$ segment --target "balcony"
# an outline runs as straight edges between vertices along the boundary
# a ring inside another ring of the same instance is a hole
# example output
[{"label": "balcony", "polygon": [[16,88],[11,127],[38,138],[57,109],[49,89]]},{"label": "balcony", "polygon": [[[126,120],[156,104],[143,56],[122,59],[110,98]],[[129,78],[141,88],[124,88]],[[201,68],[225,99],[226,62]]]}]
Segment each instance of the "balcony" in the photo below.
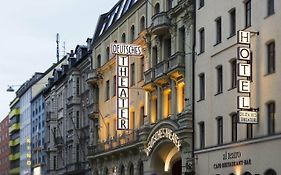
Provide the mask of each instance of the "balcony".
[{"label": "balcony", "polygon": [[185,61],[185,53],[183,52],[178,52],[173,55],[172,55],[168,61],[168,69],[167,74],[174,79],[179,80],[183,78],[184,77]]},{"label": "balcony", "polygon": [[153,34],[158,35],[162,35],[168,32],[169,32],[170,24],[171,23],[169,18],[168,17],[167,12],[162,12],[157,14],[152,17],[152,25],[151,30]]},{"label": "balcony", "polygon": [[99,115],[99,113],[98,104],[93,104],[93,106],[88,108],[88,117],[92,119],[98,119]]},{"label": "balcony", "polygon": [[46,113],[46,121],[55,120],[56,120],[56,117],[54,112],[49,111],[47,112]]},{"label": "balcony", "polygon": [[125,133],[121,135],[112,137],[107,139],[106,141],[101,142],[96,145],[89,146],[88,148],[89,152],[89,156],[94,156],[104,152],[112,150],[116,150],[125,146],[131,145],[140,141],[140,137],[138,129],[134,131],[129,133]]},{"label": "balcony", "polygon": [[90,84],[94,85],[98,83],[98,81],[102,79],[102,74],[98,71],[94,69],[90,70],[90,71],[87,76],[87,80],[86,80],[88,84]]},{"label": "balcony", "polygon": [[74,97],[73,95],[67,98],[67,105],[66,103],[67,107],[70,107],[74,105],[80,105],[81,101],[81,98],[80,97],[75,95]]},{"label": "balcony", "polygon": [[84,140],[88,139],[89,137],[89,130],[90,132],[89,126],[84,126],[84,127],[79,129],[79,132],[78,136],[79,134],[79,139]]},{"label": "balcony", "polygon": [[10,128],[9,126],[9,133],[14,132],[12,131],[20,130],[20,124],[18,123],[13,124]]},{"label": "balcony", "polygon": [[60,147],[64,145],[64,141],[62,136],[57,136],[55,139],[55,145],[58,147]]},{"label": "balcony", "polygon": [[20,138],[16,138],[18,139],[12,140],[9,141],[9,145],[10,147],[15,146],[19,144],[20,144]]},{"label": "balcony", "polygon": [[20,153],[18,152],[19,153],[11,154],[9,156],[9,160],[12,161],[20,159]]},{"label": "balcony", "polygon": [[18,108],[14,108],[14,109],[10,111],[9,116],[10,119],[15,116],[16,116],[20,115],[20,109]]},{"label": "balcony", "polygon": [[168,79],[166,74],[168,70],[168,61],[165,60],[159,63],[155,66],[155,82],[160,85],[162,86],[163,85],[168,83]]},{"label": "balcony", "polygon": [[144,71],[144,89],[149,91],[153,91],[154,88],[155,90],[155,87],[153,83],[155,78],[155,72],[154,68],[152,68],[148,69],[145,73]]},{"label": "balcony", "polygon": [[9,170],[9,174],[19,174],[20,173],[20,169],[21,168],[17,167]]}]

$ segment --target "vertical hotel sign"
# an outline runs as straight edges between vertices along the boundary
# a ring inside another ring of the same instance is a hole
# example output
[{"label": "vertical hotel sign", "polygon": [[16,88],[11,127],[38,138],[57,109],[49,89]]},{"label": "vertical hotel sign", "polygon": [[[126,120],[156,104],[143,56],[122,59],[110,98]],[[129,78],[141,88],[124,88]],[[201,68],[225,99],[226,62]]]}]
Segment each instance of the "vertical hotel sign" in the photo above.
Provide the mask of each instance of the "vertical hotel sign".
[{"label": "vertical hotel sign", "polygon": [[129,56],[138,56],[142,55],[142,50],[140,46],[138,45],[119,43],[112,43],[110,47],[111,48],[111,52],[112,54],[116,54],[116,75],[117,81],[116,85],[117,93],[117,100],[116,105],[117,105],[116,109],[117,115],[117,129],[120,130],[128,130],[129,128],[129,76]]},{"label": "vertical hotel sign", "polygon": [[257,111],[258,110],[251,107],[251,92],[252,62],[253,60],[251,55],[250,44],[250,35],[251,33],[247,31],[238,31],[238,36],[237,41],[240,45],[237,49],[237,54],[238,62],[237,60],[238,70],[238,92],[239,94],[237,98],[238,118],[238,122],[241,123],[250,124],[254,124],[258,123],[258,118]]}]

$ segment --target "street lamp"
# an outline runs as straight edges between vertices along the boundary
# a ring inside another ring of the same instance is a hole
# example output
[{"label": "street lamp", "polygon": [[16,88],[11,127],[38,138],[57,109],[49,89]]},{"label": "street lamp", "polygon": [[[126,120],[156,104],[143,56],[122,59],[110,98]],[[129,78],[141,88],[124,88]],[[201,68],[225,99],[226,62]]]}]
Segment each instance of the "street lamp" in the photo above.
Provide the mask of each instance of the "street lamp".
[{"label": "street lamp", "polygon": [[8,85],[8,89],[5,91],[10,92],[14,92],[15,91],[13,87],[22,86],[20,85]]}]

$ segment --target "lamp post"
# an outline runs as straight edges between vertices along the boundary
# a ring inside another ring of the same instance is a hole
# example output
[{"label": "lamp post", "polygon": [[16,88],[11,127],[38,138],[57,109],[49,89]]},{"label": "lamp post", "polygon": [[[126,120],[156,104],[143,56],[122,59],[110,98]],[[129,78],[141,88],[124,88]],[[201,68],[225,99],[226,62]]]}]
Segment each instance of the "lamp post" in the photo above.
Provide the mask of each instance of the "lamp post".
[{"label": "lamp post", "polygon": [[10,92],[14,92],[16,90],[12,87],[18,87],[22,85],[8,85],[8,89],[5,91]]}]

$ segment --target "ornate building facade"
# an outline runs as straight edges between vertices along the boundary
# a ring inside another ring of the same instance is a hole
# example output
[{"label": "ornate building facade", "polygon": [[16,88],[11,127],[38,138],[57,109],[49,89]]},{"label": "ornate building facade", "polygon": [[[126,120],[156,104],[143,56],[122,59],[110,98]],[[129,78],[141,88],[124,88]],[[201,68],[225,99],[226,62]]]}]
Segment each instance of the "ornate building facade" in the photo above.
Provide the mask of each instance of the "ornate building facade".
[{"label": "ornate building facade", "polygon": [[53,71],[53,77],[49,78],[49,82],[44,92],[45,100],[46,124],[46,133],[45,137],[47,157],[47,174],[53,175],[64,174],[90,174],[90,170],[86,156],[88,155],[87,147],[89,140],[89,126],[88,113],[93,109],[91,101],[93,101],[86,81],[91,62],[89,55],[90,53],[87,46],[79,45],[75,48],[75,52],[72,51],[69,55],[64,58],[65,60],[62,64]]},{"label": "ornate building facade", "polygon": [[[186,164],[191,157],[192,143],[192,88],[191,84],[192,78],[192,31],[191,14],[192,6],[189,1],[165,1],[121,0],[110,11],[100,16],[92,42],[93,67],[87,78],[94,95],[94,106],[91,117],[91,138],[88,157],[93,173],[98,174],[180,174],[188,171]],[[129,91],[130,95],[129,110],[129,130],[121,131],[116,128],[117,115],[116,100],[119,95],[116,89],[116,56],[110,53],[110,43],[138,44],[143,48],[143,56],[130,56],[129,60]]]}]

